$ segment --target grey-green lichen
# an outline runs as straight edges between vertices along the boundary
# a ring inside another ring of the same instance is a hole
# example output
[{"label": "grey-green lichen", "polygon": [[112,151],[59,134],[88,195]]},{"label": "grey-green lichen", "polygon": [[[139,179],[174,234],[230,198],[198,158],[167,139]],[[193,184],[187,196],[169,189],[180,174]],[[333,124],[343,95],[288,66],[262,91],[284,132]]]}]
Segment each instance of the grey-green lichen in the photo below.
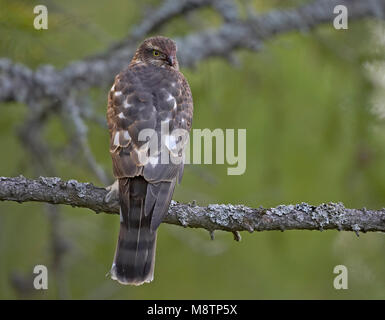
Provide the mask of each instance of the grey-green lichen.
[{"label": "grey-green lichen", "polygon": [[[206,207],[195,205],[197,203],[185,204],[172,201],[164,222],[179,225],[186,227],[203,228],[209,231],[222,230],[233,232],[234,236],[238,239],[237,231],[294,230],[317,230],[332,229],[358,232],[377,231],[385,232],[385,210],[351,209],[346,208],[342,203],[325,203],[315,206],[303,202],[298,204],[280,205],[274,208],[251,208],[243,205],[221,204],[211,204]],[[89,183],[82,183],[75,180],[64,181],[56,177],[43,177],[33,180],[21,176],[12,178],[0,177],[0,200],[17,201],[17,202],[34,201],[88,208],[96,212],[119,213],[118,202],[107,203],[103,200],[108,192],[104,188],[96,187]]]}]

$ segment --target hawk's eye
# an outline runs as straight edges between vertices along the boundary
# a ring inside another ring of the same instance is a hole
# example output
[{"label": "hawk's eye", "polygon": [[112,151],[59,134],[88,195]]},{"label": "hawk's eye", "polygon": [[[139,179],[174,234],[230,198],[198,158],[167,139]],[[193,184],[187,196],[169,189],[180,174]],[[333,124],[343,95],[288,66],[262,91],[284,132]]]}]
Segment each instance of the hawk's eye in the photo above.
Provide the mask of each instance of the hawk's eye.
[{"label": "hawk's eye", "polygon": [[153,56],[157,57],[160,56],[160,52],[157,50],[153,50]]}]

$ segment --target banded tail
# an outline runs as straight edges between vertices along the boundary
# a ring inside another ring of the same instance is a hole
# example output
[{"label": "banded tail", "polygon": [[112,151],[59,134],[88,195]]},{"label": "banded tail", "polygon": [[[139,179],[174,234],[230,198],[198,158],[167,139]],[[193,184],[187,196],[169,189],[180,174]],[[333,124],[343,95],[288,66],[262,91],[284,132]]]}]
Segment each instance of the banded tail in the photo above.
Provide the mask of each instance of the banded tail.
[{"label": "banded tail", "polygon": [[137,177],[133,178],[127,178],[119,179],[120,220],[120,231],[114,259],[111,271],[111,278],[122,284],[139,285],[153,280],[157,234],[156,230],[151,230],[151,222],[152,214],[145,215],[145,201],[147,190],[147,183],[143,177]]}]

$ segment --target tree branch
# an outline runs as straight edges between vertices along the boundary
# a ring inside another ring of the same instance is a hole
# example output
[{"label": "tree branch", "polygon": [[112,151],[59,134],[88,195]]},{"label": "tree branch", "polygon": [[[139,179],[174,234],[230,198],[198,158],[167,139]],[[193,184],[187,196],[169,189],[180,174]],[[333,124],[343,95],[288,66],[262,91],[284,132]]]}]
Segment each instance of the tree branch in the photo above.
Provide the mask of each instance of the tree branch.
[{"label": "tree branch", "polygon": [[[138,37],[143,38],[154,29],[177,15],[181,15],[191,10],[198,9],[211,4],[214,8],[216,1],[194,0],[168,0],[146,21],[136,27],[131,34],[131,41],[125,39],[108,49],[103,54],[83,60],[73,62],[60,71],[51,66],[43,66],[34,71],[23,65],[15,63],[8,59],[0,59],[0,101],[16,101],[26,103],[38,100],[49,99],[57,103],[66,101],[70,91],[79,91],[92,87],[102,87],[112,82],[114,76],[127,65],[137,45]],[[219,28],[206,30],[177,39],[180,64],[185,67],[195,66],[200,61],[215,56],[227,57],[235,50],[242,48],[246,49],[259,50],[263,42],[284,33],[308,30],[325,23],[332,25],[335,15],[332,11],[336,5],[344,5],[348,8],[349,22],[367,17],[383,18],[385,13],[385,0],[317,0],[308,4],[291,9],[279,10],[274,10],[264,14],[251,14],[245,19],[235,18],[233,13],[235,9],[227,9],[233,16],[225,21]],[[175,9],[170,11],[165,9],[172,7],[173,1]]]},{"label": "tree branch", "polygon": [[[342,203],[330,203],[314,206],[304,203],[293,205],[281,205],[274,208],[250,208],[243,205],[226,205],[212,204],[205,207],[201,207],[194,204],[181,204],[173,201],[164,222],[171,224],[194,228],[203,228],[209,231],[220,230],[229,231],[234,233],[238,231],[296,230],[320,230],[333,229],[343,231],[353,231],[357,232],[378,231],[385,232],[385,210],[351,209],[345,208]],[[97,187],[89,183],[81,183],[74,180],[64,181],[56,177],[51,178],[41,177],[33,181],[21,176],[12,178],[8,177],[0,177],[0,200],[16,201],[20,203],[30,201],[70,205],[74,207],[81,207],[90,209],[98,213],[103,212],[115,214],[120,213],[117,203],[107,203],[103,200],[107,192],[104,188]]]}]

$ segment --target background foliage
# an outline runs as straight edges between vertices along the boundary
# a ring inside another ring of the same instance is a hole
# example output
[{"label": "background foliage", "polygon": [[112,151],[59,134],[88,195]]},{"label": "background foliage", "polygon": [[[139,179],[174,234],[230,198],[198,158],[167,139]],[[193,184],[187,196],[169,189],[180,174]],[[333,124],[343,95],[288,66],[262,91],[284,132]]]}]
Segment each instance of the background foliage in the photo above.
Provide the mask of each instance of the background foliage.
[{"label": "background foliage", "polygon": [[[381,25],[365,22],[355,22],[345,31],[335,31],[330,24],[308,33],[292,33],[268,42],[260,53],[239,51],[237,65],[218,58],[201,62],[195,69],[183,69],[192,89],[194,98],[194,128],[247,128],[247,170],[243,176],[227,176],[224,165],[191,165],[186,168],[183,181],[173,199],[186,202],[196,200],[199,204],[220,203],[240,203],[250,206],[274,206],[284,203],[341,201],[348,207],[380,208],[385,206],[385,125],[378,111],[373,112],[373,96],[382,91],[369,74],[367,66],[384,58],[384,50],[376,45],[375,30],[383,30]],[[32,277],[33,267],[38,264],[52,265],[51,231],[46,210],[42,204],[0,203],[0,298],[65,298],[182,299],[258,299],[262,298],[297,299],[385,298],[385,237],[379,233],[361,234],[359,238],[353,233],[296,231],[244,234],[241,243],[233,242],[231,234],[217,232],[215,241],[211,241],[208,232],[163,225],[159,231],[155,280],[152,284],[139,287],[125,287],[105,277],[113,258],[119,225],[117,216],[91,214],[84,209],[61,207],[60,234],[66,241],[65,251],[60,269],[49,273],[49,290],[36,292],[23,287]],[[158,1],[137,2],[120,0],[44,1],[0,0],[0,55],[34,68],[42,64],[52,64],[59,68],[74,60],[99,52],[125,35]],[[16,135],[27,111],[27,106],[4,102],[0,107],[0,176],[33,175],[27,152]],[[172,37],[217,25],[220,18],[216,12],[204,9],[174,20],[157,33]],[[107,130],[89,122],[91,148],[100,163],[112,177]],[[70,160],[60,154],[55,159],[60,177],[101,184],[96,178],[76,161]],[[60,151],[69,143],[60,122],[53,119],[45,133],[52,147]],[[240,8],[246,11],[247,5],[252,5],[260,12],[299,4],[306,1],[255,1],[239,1]],[[49,28],[46,32],[33,30],[33,6],[45,3],[49,9]],[[339,264],[347,265],[349,272],[349,290],[333,289],[333,267]],[[108,88],[91,92],[94,106],[102,116],[105,112]]]}]

